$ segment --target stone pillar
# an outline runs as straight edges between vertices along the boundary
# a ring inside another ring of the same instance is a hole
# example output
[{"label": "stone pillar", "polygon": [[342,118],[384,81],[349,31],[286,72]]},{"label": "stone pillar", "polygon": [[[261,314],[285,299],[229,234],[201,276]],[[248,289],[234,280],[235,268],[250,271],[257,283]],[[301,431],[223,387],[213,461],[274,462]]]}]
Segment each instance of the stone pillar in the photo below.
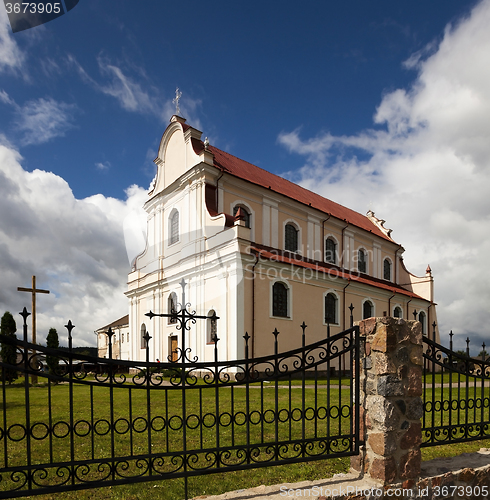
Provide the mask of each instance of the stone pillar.
[{"label": "stone pillar", "polygon": [[360,374],[361,396],[361,416],[360,436],[365,442],[360,455],[352,458],[351,465],[353,469],[387,485],[400,484],[411,489],[420,473],[421,463],[421,419],[423,411],[422,394],[422,372],[423,356],[421,323],[388,317],[389,318],[371,318],[359,322],[362,348]]}]

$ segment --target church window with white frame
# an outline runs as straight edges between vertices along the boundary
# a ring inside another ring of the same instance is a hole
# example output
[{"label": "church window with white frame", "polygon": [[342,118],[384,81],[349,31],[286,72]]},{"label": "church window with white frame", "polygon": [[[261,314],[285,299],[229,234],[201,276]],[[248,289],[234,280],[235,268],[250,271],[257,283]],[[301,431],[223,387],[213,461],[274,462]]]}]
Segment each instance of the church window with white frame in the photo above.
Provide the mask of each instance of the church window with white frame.
[{"label": "church window with white frame", "polygon": [[337,244],[335,240],[331,237],[328,237],[325,242],[325,261],[332,264],[336,265],[337,263]]},{"label": "church window with white frame", "polygon": [[367,319],[374,316],[374,307],[373,303],[369,300],[365,300],[363,304],[363,319]]},{"label": "church window with white frame", "polygon": [[217,322],[216,313],[214,310],[210,310],[207,315],[206,326],[206,344],[214,344],[217,338]]},{"label": "church window with white frame", "polygon": [[285,226],[285,250],[293,252],[298,252],[298,236],[299,230],[291,223],[287,223]]},{"label": "church window with white frame", "polygon": [[287,286],[283,283],[278,281],[273,284],[272,291],[272,315],[276,317],[280,317],[289,318],[289,290]]},{"label": "church window with white frame", "polygon": [[146,337],[147,329],[146,331],[146,326],[144,323],[141,325],[140,334],[140,345],[141,349],[146,349],[147,343],[145,337]]},{"label": "church window with white frame", "polygon": [[402,318],[403,316],[403,312],[401,307],[399,306],[395,306],[393,313],[393,317],[398,318]]},{"label": "church window with white frame", "polygon": [[367,258],[366,251],[362,248],[358,250],[358,271],[362,273],[367,273]]},{"label": "church window with white frame", "polygon": [[425,337],[427,334],[427,326],[426,315],[424,311],[421,311],[418,316],[418,320],[421,324],[422,328],[422,333]]},{"label": "church window with white frame", "polygon": [[[168,314],[176,313],[177,311],[177,296],[175,292],[173,292],[169,295],[168,302]],[[177,317],[169,317],[168,320],[168,324],[176,324],[177,322]]]},{"label": "church window with white frame", "polygon": [[169,245],[171,245],[178,242],[179,240],[179,214],[178,210],[174,209],[171,214],[169,218]]},{"label": "church window with white frame", "polygon": [[391,261],[387,258],[385,258],[383,262],[383,276],[385,280],[390,281],[392,280],[392,266]]},{"label": "church window with white frame", "polygon": [[324,320],[326,324],[338,324],[338,298],[334,293],[330,292],[325,295],[324,302]]}]

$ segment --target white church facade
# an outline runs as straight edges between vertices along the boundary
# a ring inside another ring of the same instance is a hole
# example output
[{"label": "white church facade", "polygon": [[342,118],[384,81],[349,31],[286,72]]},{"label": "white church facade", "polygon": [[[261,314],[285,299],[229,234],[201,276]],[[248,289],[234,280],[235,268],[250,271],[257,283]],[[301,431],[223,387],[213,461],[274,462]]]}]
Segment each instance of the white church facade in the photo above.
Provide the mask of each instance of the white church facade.
[{"label": "white church facade", "polygon": [[128,278],[129,319],[123,359],[144,360],[146,355],[143,335],[148,331],[152,338],[149,344],[151,361],[175,359],[175,349],[181,345],[181,332],[171,318],[147,317],[147,312],[168,313],[181,303],[181,279],[186,281],[186,301],[196,314],[209,317],[215,314],[220,320],[197,320],[186,334],[186,346],[202,361],[213,360],[215,335],[219,338],[220,359],[241,359],[244,355],[244,334],[249,333],[250,357],[271,354],[273,347],[272,331],[277,327],[280,349],[284,351],[301,346],[301,322],[307,323],[306,342],[310,343],[324,338],[329,327],[332,335],[349,328],[352,303],[354,321],[374,316],[390,316],[421,321],[424,334],[433,336],[432,324],[437,322],[433,293],[433,277],[429,267],[424,275],[418,277],[408,272],[403,263],[403,247],[391,239],[391,231],[371,212],[364,216],[214,147],[201,139],[201,132],[190,126],[180,116],[173,116],[163,135],[156,160],[158,171],[145,206],[148,227],[146,249],[135,260]]}]

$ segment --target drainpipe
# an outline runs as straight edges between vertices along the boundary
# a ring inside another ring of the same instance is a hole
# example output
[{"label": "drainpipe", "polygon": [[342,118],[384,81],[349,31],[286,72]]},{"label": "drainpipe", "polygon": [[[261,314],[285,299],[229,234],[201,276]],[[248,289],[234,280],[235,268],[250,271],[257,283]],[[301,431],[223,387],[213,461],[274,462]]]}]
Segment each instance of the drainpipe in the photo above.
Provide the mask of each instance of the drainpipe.
[{"label": "drainpipe", "polygon": [[342,270],[344,267],[344,233],[345,229],[349,226],[349,224],[346,219],[342,219],[348,224],[342,229],[341,236],[341,244],[342,246],[341,259],[340,266]]},{"label": "drainpipe", "polygon": [[322,255],[321,262],[324,262],[325,260],[325,231],[324,224],[331,218],[331,214],[330,213],[326,219],[322,221],[322,236],[321,247]]},{"label": "drainpipe", "polygon": [[257,264],[259,259],[258,255],[256,255],[256,260],[252,268],[252,325],[251,344],[252,358],[255,358],[255,268]]},{"label": "drainpipe", "polygon": [[342,324],[342,331],[345,331],[346,329],[345,324],[346,304],[346,288],[350,285],[351,281],[350,278],[347,278],[348,282],[346,286],[343,289],[343,305]]},{"label": "drainpipe", "polygon": [[[343,322],[342,327],[342,331],[346,331],[345,324],[346,299],[346,289],[350,284],[351,283],[350,278],[348,278],[348,282],[344,288],[343,289],[343,311],[342,320]],[[344,353],[339,361],[339,371],[340,373],[342,368],[340,365],[341,361],[343,365],[343,371],[345,375],[345,368],[346,364],[345,359],[345,355]]]},{"label": "drainpipe", "polygon": [[216,193],[216,210],[219,214],[220,213],[219,206],[219,180],[223,177],[224,173],[224,171],[223,170],[218,178],[217,177],[216,184],[216,188],[217,186]]},{"label": "drainpipe", "polygon": [[408,322],[409,316],[409,305],[412,300],[412,297],[407,303],[407,311],[406,318]]},{"label": "drainpipe", "polygon": [[[430,317],[431,308],[433,304],[432,302],[431,302],[428,307],[427,312],[427,318],[426,333],[428,338],[430,339],[430,330],[431,326]],[[433,339],[434,341],[435,343],[435,334]]]},{"label": "drainpipe", "polygon": [[392,316],[391,315],[391,300],[394,296],[395,298],[396,292],[394,292],[392,296],[388,299],[388,317]]},{"label": "drainpipe", "polygon": [[401,246],[399,246],[395,253],[395,260],[394,267],[395,265],[394,274],[394,280],[395,284],[398,284],[398,252],[401,251]]}]

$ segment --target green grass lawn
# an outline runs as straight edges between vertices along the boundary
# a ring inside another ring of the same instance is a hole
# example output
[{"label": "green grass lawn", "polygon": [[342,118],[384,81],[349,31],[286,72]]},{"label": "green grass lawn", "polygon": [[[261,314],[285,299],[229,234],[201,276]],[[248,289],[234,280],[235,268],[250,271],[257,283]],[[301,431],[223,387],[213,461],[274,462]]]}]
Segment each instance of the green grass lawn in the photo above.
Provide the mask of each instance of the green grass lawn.
[{"label": "green grass lawn", "polygon": [[[27,458],[27,445],[22,427],[29,416],[33,437],[30,444],[31,464],[54,463],[75,460],[98,460],[111,457],[144,454],[150,445],[153,452],[168,453],[181,450],[184,437],[181,424],[183,402],[181,390],[152,390],[149,402],[146,389],[130,389],[132,383],[113,389],[114,398],[109,387],[74,386],[71,393],[68,384],[32,386],[29,391],[30,411],[26,416],[24,380],[20,379],[14,384],[6,388],[1,397],[6,403],[6,414],[0,409],[0,428],[10,427],[10,440],[0,439],[0,467],[24,465]],[[187,449],[196,452],[196,466],[204,466],[206,457],[199,451],[218,445],[232,447],[252,442],[262,444],[262,452],[271,442],[292,440],[304,436],[308,438],[347,434],[350,430],[350,417],[339,419],[334,409],[328,422],[326,418],[312,418],[303,425],[300,420],[291,422],[285,418],[287,414],[298,415],[303,408],[320,409],[319,415],[325,417],[328,408],[347,406],[350,400],[349,379],[340,379],[341,391],[338,377],[333,388],[320,383],[315,398],[314,381],[305,380],[305,393],[301,388],[302,380],[280,381],[276,400],[275,383],[254,383],[247,402],[245,388],[221,389],[218,403],[213,388],[206,387],[201,381],[194,389],[186,391],[187,424],[186,437]],[[276,484],[326,478],[349,469],[349,457],[337,457],[317,461],[205,475],[188,479],[190,497],[215,494],[266,484]],[[72,499],[172,499],[183,498],[183,479],[167,479],[71,492],[56,493],[57,500]],[[435,401],[473,400],[489,396],[489,390],[473,387],[456,390],[434,386],[426,390],[426,397]],[[482,447],[490,447],[490,440],[422,448],[423,460],[475,451]],[[443,425],[468,416],[476,421],[482,416],[489,420],[489,410],[445,409],[442,404],[434,416],[436,425]],[[278,410],[285,420],[276,425],[270,412],[263,421],[258,417],[269,409]],[[92,468],[90,474],[95,479],[103,477],[105,471]],[[173,464],[167,460],[159,469],[163,472],[172,470]],[[128,474],[134,473],[138,465],[135,460],[128,463]],[[214,418],[217,407],[223,416],[218,427]],[[70,414],[77,434],[70,440]],[[149,434],[146,424],[148,413],[153,421],[153,428]],[[252,417],[248,430],[244,417],[247,408]],[[232,453],[227,460],[232,464],[240,459]],[[113,439],[109,431],[112,421],[116,431]],[[37,496],[41,499],[55,498],[53,494]],[[47,434],[47,427],[54,427],[54,435]],[[315,411],[309,410],[307,416],[312,417]],[[206,426],[196,426],[202,420]],[[312,452],[321,450],[312,446]],[[290,446],[285,455],[292,453]]]},{"label": "green grass lawn", "polygon": [[[113,456],[136,456],[118,469],[122,474],[135,475],[142,462],[136,457],[146,454],[150,446],[153,453],[167,454],[167,459],[156,464],[159,472],[170,473],[181,465],[169,459],[168,454],[183,449],[182,409],[184,405],[182,390],[151,389],[151,401],[145,389],[136,389],[129,383],[114,388],[80,385],[70,388],[67,384],[35,386],[29,389],[29,410],[26,414],[24,383],[21,379],[4,391],[7,412],[0,412],[0,427],[10,428],[8,440],[0,440],[0,468],[26,465],[28,455],[32,464],[53,464],[76,460],[93,460],[96,465],[87,470],[84,479],[101,480],[108,469],[98,469],[96,461]],[[194,467],[199,468],[210,464],[204,450],[211,450],[217,446],[230,448],[230,455],[223,457],[227,464],[238,463],[242,456],[232,449],[251,442],[260,448],[259,460],[271,459],[274,454],[273,443],[284,442],[286,446],[279,449],[283,457],[297,456],[298,452],[287,442],[304,437],[313,441],[307,452],[313,455],[323,453],[322,443],[314,439],[350,434],[352,421],[347,413],[339,419],[338,407],[345,412],[350,403],[350,391],[344,387],[340,392],[338,378],[335,387],[319,386],[316,391],[311,379],[302,390],[302,380],[279,381],[276,399],[275,383],[254,384],[246,399],[244,387],[220,388],[218,401],[214,388],[200,384],[185,392],[187,423],[185,441],[188,449],[195,454]],[[270,484],[328,477],[348,469],[349,457],[336,457],[328,460],[207,475],[188,479],[190,496],[219,493],[265,483]],[[116,486],[72,493],[56,493],[59,498],[149,498],[157,492],[160,499],[183,498],[183,479],[167,479],[163,481]],[[331,444],[332,451],[343,452],[348,446],[340,440]],[[27,444],[24,428],[28,418],[33,437]],[[4,474],[0,489],[9,489],[9,474]],[[214,417],[217,411],[222,415],[218,426]],[[65,480],[63,476],[54,478],[55,483],[60,484]],[[147,427],[148,413],[152,422],[151,433]],[[279,412],[279,422],[274,421],[273,410]],[[306,423],[298,417],[306,410]],[[73,423],[75,434],[71,440],[70,429]],[[250,424],[246,425],[246,412],[250,415]],[[109,432],[113,421],[116,434]],[[55,467],[49,475],[52,484]]]}]

